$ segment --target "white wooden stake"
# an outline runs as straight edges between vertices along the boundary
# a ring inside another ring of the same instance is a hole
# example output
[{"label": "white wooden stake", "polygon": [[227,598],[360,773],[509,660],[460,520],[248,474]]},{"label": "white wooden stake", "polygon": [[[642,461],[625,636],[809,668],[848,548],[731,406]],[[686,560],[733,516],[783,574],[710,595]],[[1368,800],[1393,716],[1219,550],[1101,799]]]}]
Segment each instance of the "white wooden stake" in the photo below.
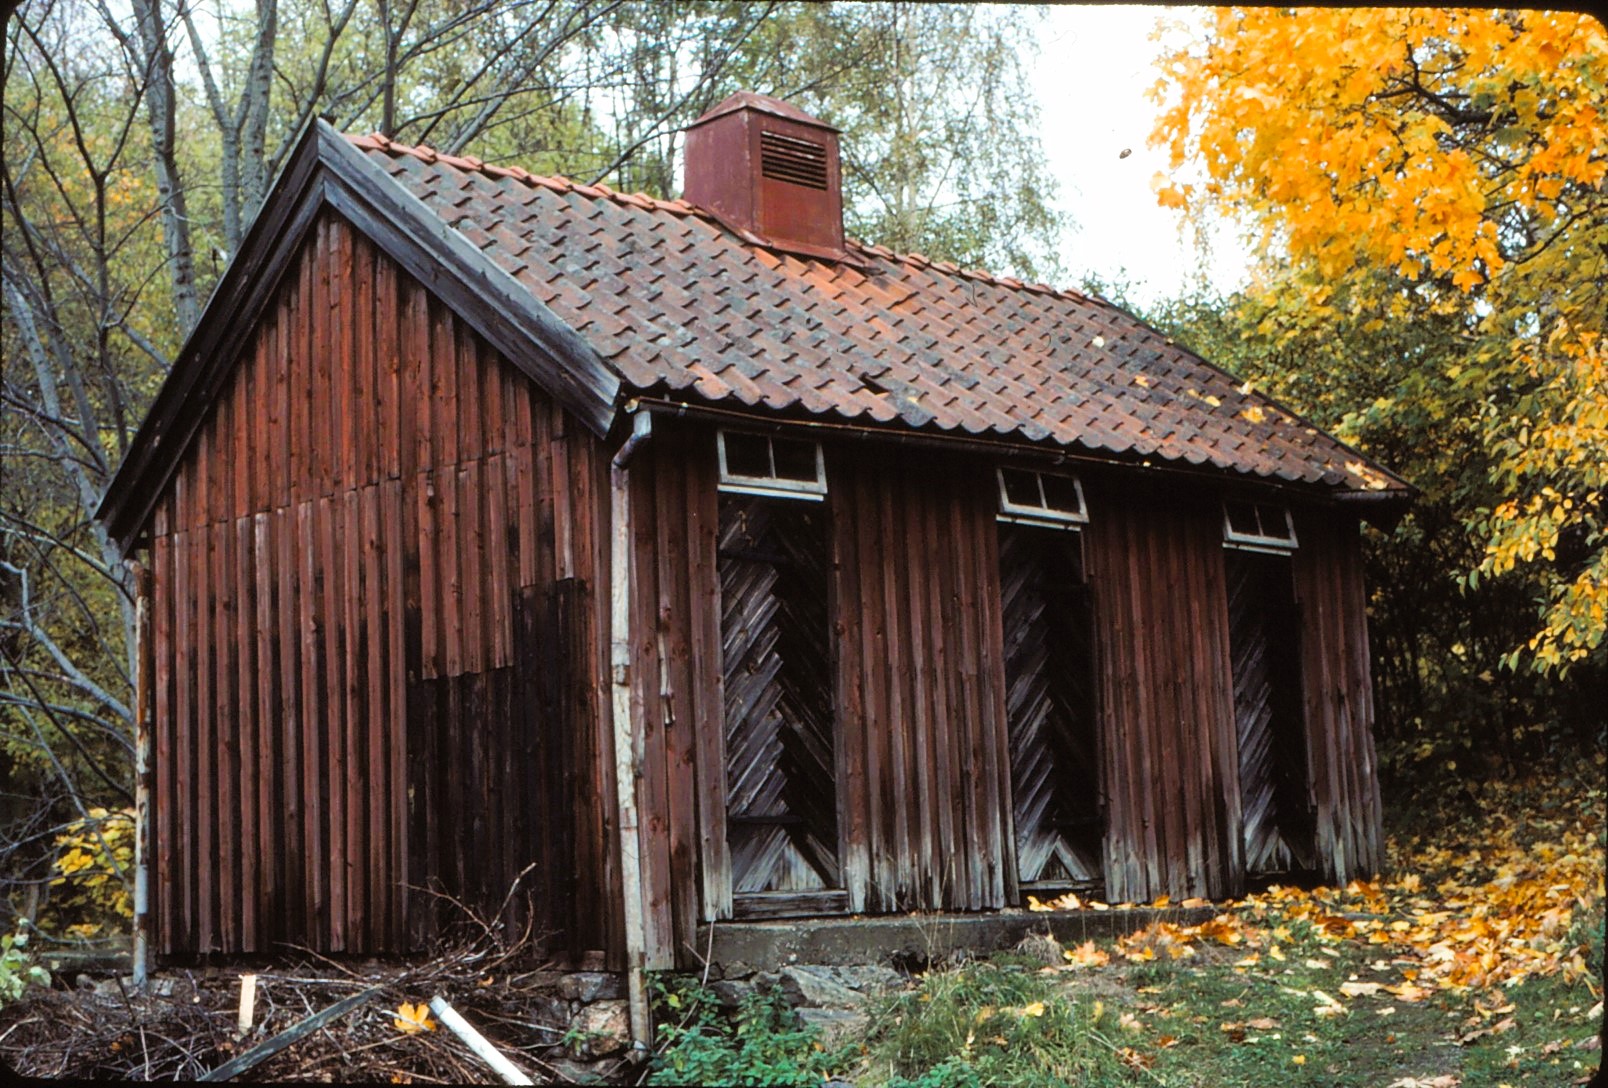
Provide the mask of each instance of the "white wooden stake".
[{"label": "white wooden stake", "polygon": [[254,1014],[255,993],[258,976],[254,974],[245,974],[240,977],[241,989],[238,1015],[237,1036],[243,1037],[251,1030]]}]

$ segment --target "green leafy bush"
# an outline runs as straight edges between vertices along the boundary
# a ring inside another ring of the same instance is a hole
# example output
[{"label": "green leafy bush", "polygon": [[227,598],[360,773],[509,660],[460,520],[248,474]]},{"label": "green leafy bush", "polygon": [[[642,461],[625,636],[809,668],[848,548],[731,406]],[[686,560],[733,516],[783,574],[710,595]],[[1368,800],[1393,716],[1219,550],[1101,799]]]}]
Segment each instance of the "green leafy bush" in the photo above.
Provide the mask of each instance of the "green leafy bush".
[{"label": "green leafy bush", "polygon": [[653,983],[659,1049],[646,1085],[767,1086],[817,1088],[840,1064],[824,1049],[815,1030],[804,1026],[779,991],[757,991],[745,998],[734,1013],[722,1008],[716,995],[693,978],[660,976]]},{"label": "green leafy bush", "polygon": [[49,986],[51,976],[45,969],[34,962],[27,950],[27,934],[22,932],[0,936],[0,1008],[17,1000],[30,985]]}]

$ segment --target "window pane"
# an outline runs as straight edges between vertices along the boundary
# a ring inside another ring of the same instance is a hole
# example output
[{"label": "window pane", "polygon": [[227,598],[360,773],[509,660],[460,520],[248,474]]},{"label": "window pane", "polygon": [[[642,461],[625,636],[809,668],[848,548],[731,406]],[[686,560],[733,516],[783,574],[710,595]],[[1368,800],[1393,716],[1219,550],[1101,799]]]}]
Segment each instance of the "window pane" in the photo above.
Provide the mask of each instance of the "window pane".
[{"label": "window pane", "polygon": [[770,440],[775,461],[775,476],[782,479],[812,482],[817,481],[816,442],[779,437]]},{"label": "window pane", "polygon": [[1252,504],[1243,502],[1224,502],[1230,529],[1235,533],[1250,536],[1260,536],[1261,532],[1256,510]]},{"label": "window pane", "polygon": [[1081,515],[1082,511],[1075,480],[1069,477],[1041,473],[1040,480],[1044,491],[1045,506],[1049,509]]},{"label": "window pane", "polygon": [[1004,486],[1006,500],[1013,505],[1032,507],[1042,507],[1042,502],[1038,487],[1037,474],[1033,472],[1002,467],[1000,471]]},{"label": "window pane", "polygon": [[1286,514],[1285,507],[1266,504],[1257,504],[1257,513],[1259,517],[1261,536],[1285,540],[1293,539],[1293,535]]},{"label": "window pane", "polygon": [[725,451],[725,467],[728,474],[747,477],[768,478],[772,475],[770,461],[770,441],[765,436],[728,432],[722,434]]}]

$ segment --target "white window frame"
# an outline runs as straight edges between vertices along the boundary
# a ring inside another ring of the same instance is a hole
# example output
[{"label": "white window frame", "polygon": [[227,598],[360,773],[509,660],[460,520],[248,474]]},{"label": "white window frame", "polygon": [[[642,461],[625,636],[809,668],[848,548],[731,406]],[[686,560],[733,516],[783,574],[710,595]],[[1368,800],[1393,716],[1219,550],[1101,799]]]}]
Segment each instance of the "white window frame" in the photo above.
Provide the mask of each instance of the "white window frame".
[{"label": "white window frame", "polygon": [[[719,467],[719,491],[809,501],[824,501],[827,493],[827,484],[822,449],[819,442],[784,434],[779,436],[735,429],[729,432],[725,427],[717,430],[717,451]],[[727,468],[726,437],[728,433],[766,441],[772,475],[754,476],[734,473]],[[816,479],[812,481],[783,478],[775,475],[774,437],[780,437],[787,441],[812,444],[814,451]]]},{"label": "white window frame", "polygon": [[[1224,499],[1222,504],[1223,514],[1224,546],[1231,549],[1286,555],[1296,551],[1299,545],[1292,518],[1288,505],[1251,499]],[[1235,503],[1249,507],[1254,513],[1261,533],[1245,533],[1233,528],[1229,514],[1229,503]],[[1265,514],[1274,511],[1282,514],[1286,534],[1282,537],[1266,534]]]},{"label": "white window frame", "polygon": [[[1000,511],[997,516],[997,521],[1077,531],[1089,521],[1086,503],[1080,480],[1076,475],[1056,473],[1050,474],[1071,482],[1077,496],[1078,510],[1070,511],[1048,506],[1042,482],[1045,473],[1039,470],[1009,466],[996,466],[996,478],[999,490]],[[1009,500],[1004,474],[1007,470],[1031,475],[1037,485],[1041,504],[1037,506],[1016,503]]]}]

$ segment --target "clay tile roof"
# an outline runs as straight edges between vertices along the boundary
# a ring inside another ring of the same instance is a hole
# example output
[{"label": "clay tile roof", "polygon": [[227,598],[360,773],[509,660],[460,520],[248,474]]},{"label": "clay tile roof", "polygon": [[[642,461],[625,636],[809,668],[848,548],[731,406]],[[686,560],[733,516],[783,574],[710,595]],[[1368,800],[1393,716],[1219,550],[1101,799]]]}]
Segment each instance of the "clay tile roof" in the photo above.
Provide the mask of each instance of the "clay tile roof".
[{"label": "clay tile roof", "polygon": [[540,299],[616,368],[627,393],[968,435],[982,435],[1109,455],[1153,458],[1341,491],[1410,493],[1410,485],[1105,300],[850,240],[844,263],[779,254],[748,232],[734,233],[694,205],[524,172],[365,135],[348,140]]}]

